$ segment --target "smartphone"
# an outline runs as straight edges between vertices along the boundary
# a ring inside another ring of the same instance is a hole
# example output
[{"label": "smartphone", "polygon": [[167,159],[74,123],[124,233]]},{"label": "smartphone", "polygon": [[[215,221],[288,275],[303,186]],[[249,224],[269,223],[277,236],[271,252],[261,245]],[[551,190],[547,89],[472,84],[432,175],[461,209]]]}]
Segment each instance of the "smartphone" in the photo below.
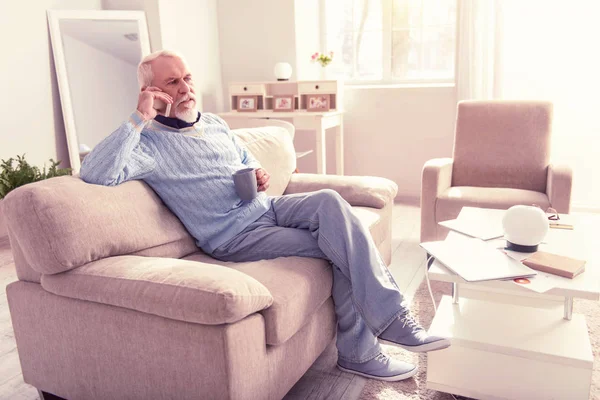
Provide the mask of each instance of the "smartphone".
[{"label": "smartphone", "polygon": [[170,116],[171,104],[168,104],[164,102],[164,101],[157,98],[154,98],[153,108],[158,111],[164,109],[165,109],[165,111],[164,116],[169,117]]}]

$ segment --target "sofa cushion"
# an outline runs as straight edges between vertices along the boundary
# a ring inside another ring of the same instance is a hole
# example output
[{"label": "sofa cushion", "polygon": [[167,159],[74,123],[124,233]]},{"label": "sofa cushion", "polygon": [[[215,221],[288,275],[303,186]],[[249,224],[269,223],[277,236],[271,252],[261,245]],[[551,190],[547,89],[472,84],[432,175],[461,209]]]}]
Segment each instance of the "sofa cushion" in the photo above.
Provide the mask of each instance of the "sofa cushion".
[{"label": "sofa cushion", "polygon": [[122,307],[177,320],[212,325],[236,322],[251,314],[269,307],[274,299],[265,286],[248,275],[231,268],[224,268],[213,263],[193,262],[179,259],[131,256],[118,256],[106,258],[60,274],[42,275],[41,283],[43,288],[52,293],[67,297]]},{"label": "sofa cushion", "polygon": [[264,127],[249,128],[232,130],[255,158],[259,161],[261,165],[270,175],[270,186],[267,190],[267,194],[273,196],[278,196],[282,194],[286,188],[292,174],[296,168],[296,156],[294,146],[289,132],[285,128],[274,126],[266,126]]},{"label": "sofa cushion", "polygon": [[284,194],[290,194],[312,192],[324,189],[331,189],[337,191],[351,206],[363,206],[376,208],[380,209],[392,202],[398,191],[398,187],[396,183],[388,179],[380,177],[364,176],[347,176],[297,173],[293,174]]},{"label": "sofa cushion", "polygon": [[453,219],[457,217],[462,207],[467,206],[500,209],[507,209],[514,205],[529,205],[536,204],[545,209],[549,206],[548,196],[544,193],[521,189],[472,187],[463,186],[461,187],[452,187],[444,191],[437,199],[435,209],[437,222]]},{"label": "sofa cushion", "polygon": [[114,187],[87,184],[77,177],[63,176],[25,185],[11,192],[3,201],[3,208],[14,239],[19,243],[27,261],[35,271],[46,274],[60,273],[106,257],[136,253],[146,253],[154,256],[178,258],[199,250],[180,221],[162,202],[150,187],[140,181],[130,181]]},{"label": "sofa cushion", "polygon": [[[232,263],[216,260],[201,252],[187,256],[183,259],[216,264],[235,269],[257,280],[267,288],[273,297],[273,305],[261,312],[265,318],[266,334],[266,344],[277,345],[285,342],[302,328],[320,306],[330,297],[333,280],[330,264],[326,260],[297,257],[284,257],[276,259],[253,262]],[[387,228],[389,224],[389,216],[385,217],[382,210],[363,207],[353,207],[353,211],[370,231],[376,245],[380,244],[390,235]]]},{"label": "sofa cushion", "polygon": [[268,308],[261,311],[265,319],[266,337],[266,344],[277,345],[285,342],[297,332],[310,318],[319,307],[331,296],[332,280],[331,268],[327,260],[299,257],[283,257],[275,259],[250,262],[227,262],[213,259],[201,251],[183,258],[187,260],[201,262],[205,264],[210,263],[238,271],[255,279],[265,286],[273,297],[273,304]]}]

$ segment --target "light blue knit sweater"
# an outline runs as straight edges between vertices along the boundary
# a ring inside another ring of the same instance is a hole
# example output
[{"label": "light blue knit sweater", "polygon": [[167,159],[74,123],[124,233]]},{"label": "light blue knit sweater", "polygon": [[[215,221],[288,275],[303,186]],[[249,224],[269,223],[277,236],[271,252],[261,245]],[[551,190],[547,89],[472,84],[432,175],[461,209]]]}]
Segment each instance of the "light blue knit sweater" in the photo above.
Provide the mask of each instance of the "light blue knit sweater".
[{"label": "light blue knit sweater", "polygon": [[243,203],[236,193],[231,173],[246,167],[260,168],[260,165],[244,147],[240,145],[223,120],[214,114],[202,113],[199,121],[191,127],[177,130],[155,121],[144,121],[137,111],[114,132],[100,143],[85,158],[80,171],[81,178],[88,183],[112,186],[134,179],[142,180],[148,184],[179,219],[195,239],[198,246],[209,253],[236,235],[266,212],[270,206],[269,199],[263,191],[252,202]]}]

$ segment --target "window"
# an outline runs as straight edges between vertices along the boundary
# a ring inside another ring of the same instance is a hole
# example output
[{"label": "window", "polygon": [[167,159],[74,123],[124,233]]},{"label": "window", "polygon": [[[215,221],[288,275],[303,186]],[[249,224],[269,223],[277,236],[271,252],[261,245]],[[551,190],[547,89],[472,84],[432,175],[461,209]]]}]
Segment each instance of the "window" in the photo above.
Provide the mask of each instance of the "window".
[{"label": "window", "polygon": [[456,24],[456,0],[322,0],[322,43],[323,51],[334,51],[336,61],[330,65],[328,75],[351,82],[364,83],[454,83],[455,73]]}]

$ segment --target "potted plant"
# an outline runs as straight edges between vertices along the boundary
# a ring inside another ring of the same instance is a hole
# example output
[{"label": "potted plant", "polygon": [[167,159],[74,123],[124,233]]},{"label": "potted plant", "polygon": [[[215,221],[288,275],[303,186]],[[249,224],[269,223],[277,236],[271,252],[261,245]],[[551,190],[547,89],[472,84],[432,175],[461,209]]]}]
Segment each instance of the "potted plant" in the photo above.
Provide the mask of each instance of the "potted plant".
[{"label": "potted plant", "polygon": [[72,170],[69,168],[57,168],[61,161],[56,161],[50,159],[51,165],[47,171],[45,165],[42,171],[37,167],[30,165],[25,159],[25,155],[21,156],[17,156],[16,161],[13,157],[6,160],[1,160],[0,165],[0,237],[6,236],[6,227],[2,210],[3,205],[2,199],[11,191],[21,186],[31,183],[54,177],[65,175],[70,175]]}]

